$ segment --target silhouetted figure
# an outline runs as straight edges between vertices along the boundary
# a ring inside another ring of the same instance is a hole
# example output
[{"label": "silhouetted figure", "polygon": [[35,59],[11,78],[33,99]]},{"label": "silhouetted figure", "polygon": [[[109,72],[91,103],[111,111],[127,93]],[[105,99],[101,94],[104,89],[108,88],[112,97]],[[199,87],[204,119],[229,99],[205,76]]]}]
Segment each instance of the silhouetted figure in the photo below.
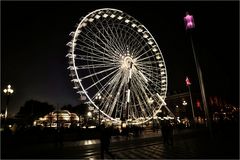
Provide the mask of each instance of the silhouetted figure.
[{"label": "silhouetted figure", "polygon": [[169,120],[165,120],[161,122],[161,130],[163,138],[164,144],[171,145],[173,145],[173,126],[170,122]]},{"label": "silhouetted figure", "polygon": [[167,135],[167,144],[173,145],[173,125],[169,122],[171,121],[167,121],[166,127],[167,125],[166,130],[167,134],[166,132]]},{"label": "silhouetted figure", "polygon": [[63,146],[64,132],[64,127],[62,126],[59,128],[57,128],[56,133],[56,146],[60,145],[58,146],[62,147]]},{"label": "silhouetted figure", "polygon": [[168,142],[167,137],[167,124],[166,120],[162,120],[164,121],[161,121],[161,131],[163,139],[164,144],[167,144],[167,140]]},{"label": "silhouetted figure", "polygon": [[100,134],[101,148],[101,159],[104,159],[104,153],[108,154],[110,157],[114,159],[114,155],[109,151],[110,141],[112,134],[112,127],[108,126],[110,127],[105,127],[105,126],[103,123],[100,127],[100,132],[101,136]]}]

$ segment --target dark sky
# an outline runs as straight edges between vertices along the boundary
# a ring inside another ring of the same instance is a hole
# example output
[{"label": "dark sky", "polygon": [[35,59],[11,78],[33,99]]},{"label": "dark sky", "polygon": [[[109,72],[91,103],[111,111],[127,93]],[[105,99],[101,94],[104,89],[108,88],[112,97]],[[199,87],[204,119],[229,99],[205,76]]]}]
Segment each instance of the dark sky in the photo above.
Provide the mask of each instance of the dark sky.
[{"label": "dark sky", "polygon": [[[189,76],[192,81],[192,88],[197,91],[198,87],[197,76],[189,38],[185,31],[183,19],[187,10],[195,16],[196,28],[193,34],[194,43],[199,62],[202,69],[207,96],[218,95],[224,98],[230,103],[238,104],[239,98],[239,8],[239,2],[210,2],[206,1],[198,2],[131,2],[78,2],[1,2],[1,84],[2,90],[6,85],[11,84],[15,91],[11,98],[8,110],[11,114],[16,113],[26,100],[33,99],[44,101],[54,105],[63,105],[68,104],[77,105],[79,97],[72,88],[69,76],[67,60],[65,57],[68,49],[65,44],[70,40],[69,33],[75,29],[74,26],[79,20],[79,18],[96,9],[109,7],[119,9],[129,14],[141,22],[151,32],[158,44],[163,54],[166,63],[168,75],[168,91],[181,90],[186,90],[185,81],[185,77]],[[5,103],[6,97],[2,97],[2,107]]]}]

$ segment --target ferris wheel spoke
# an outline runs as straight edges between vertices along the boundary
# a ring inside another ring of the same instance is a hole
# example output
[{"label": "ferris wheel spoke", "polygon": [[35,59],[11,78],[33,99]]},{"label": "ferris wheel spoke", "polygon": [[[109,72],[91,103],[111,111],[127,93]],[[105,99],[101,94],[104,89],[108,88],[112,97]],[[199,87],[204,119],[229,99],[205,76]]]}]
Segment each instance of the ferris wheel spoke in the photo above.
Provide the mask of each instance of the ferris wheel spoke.
[{"label": "ferris wheel spoke", "polygon": [[[104,50],[102,51],[98,49],[97,48],[92,46],[92,45],[87,44],[86,42],[82,41],[82,43],[83,43],[88,46],[85,46],[81,45],[83,46],[77,45],[77,49],[78,49],[84,52],[88,53],[97,57],[101,58],[99,54],[97,53],[102,53],[102,55],[104,55],[110,59],[111,58],[113,57],[111,57],[107,54],[105,54],[107,53],[103,51],[107,51],[109,51],[104,48],[101,48]],[[99,46],[100,46],[97,42],[93,42],[93,43],[98,45]],[[94,52],[89,52],[91,51],[96,51]],[[84,50],[85,47],[87,50]]]},{"label": "ferris wheel spoke", "polygon": [[[112,76],[99,90],[93,97],[94,100],[99,93],[100,95],[105,93],[103,93],[104,91],[104,89],[105,91],[107,87],[110,83],[111,85],[111,83],[116,76]],[[116,72],[121,72],[119,70]],[[118,74],[119,73],[115,74],[118,75]]]},{"label": "ferris wheel spoke", "polygon": [[[90,46],[90,48],[88,44],[88,46],[85,46],[81,45],[83,46],[77,45],[76,48],[78,50],[83,51],[83,53],[91,54],[92,56],[100,58],[102,57],[98,54],[100,53],[105,56],[109,58],[109,59],[113,58],[111,57],[105,52],[93,47],[94,46]],[[82,43],[86,43],[84,42],[82,41]],[[94,51],[96,52],[93,52]]]},{"label": "ferris wheel spoke", "polygon": [[121,53],[124,53],[127,49],[125,44],[124,43],[124,39],[122,39],[122,35],[121,32],[120,32],[123,27],[122,24],[121,26],[119,22],[116,27],[116,25],[113,25],[112,29],[113,28],[112,32],[113,31],[116,35],[117,39],[118,39]]},{"label": "ferris wheel spoke", "polygon": [[[108,96],[111,96],[109,95],[113,96],[114,94],[115,93],[116,93],[118,83],[113,83],[112,87],[108,87]],[[103,106],[105,106],[104,109],[105,112],[110,113],[109,108],[110,110],[110,105],[113,104],[109,102],[111,101],[106,101],[105,105]],[[117,80],[118,78],[120,80],[121,77],[120,76],[122,75],[117,76]],[[117,98],[119,97],[115,97],[113,98]],[[123,81],[122,82],[123,84]]]},{"label": "ferris wheel spoke", "polygon": [[[99,31],[99,29],[95,24],[93,25],[98,32],[100,35],[101,33],[101,35],[106,42],[103,41],[102,38],[101,38],[95,34],[93,33],[96,37],[96,38],[102,42],[104,44],[106,45],[104,46],[108,46],[108,48],[112,51],[111,54],[113,54],[113,57],[116,50],[112,49],[115,48],[113,46],[109,46],[110,42],[110,41],[101,31],[100,29]],[[104,26],[103,29],[105,29]]]},{"label": "ferris wheel spoke", "polygon": [[[113,111],[113,110],[115,107],[117,100],[119,99],[120,93],[125,83],[126,83],[125,80],[123,80],[118,89],[117,93],[113,102],[110,108],[111,108],[110,113],[111,115]],[[124,91],[123,92],[124,94]]]},{"label": "ferris wheel spoke", "polygon": [[[91,50],[91,49],[101,53],[106,56],[110,58],[113,58],[108,54],[106,54],[111,52],[96,41],[91,38],[87,35],[83,36],[82,34],[82,37],[88,40],[92,43],[96,45],[102,49],[103,51],[98,50],[100,49],[96,50],[96,48],[94,48],[90,45],[85,42],[86,41],[80,41],[83,43],[88,46],[89,49]],[[106,46],[109,46],[105,43],[102,43]],[[93,35],[98,36],[96,34]],[[79,38],[78,40],[80,40]],[[103,52],[104,51],[106,52]]]},{"label": "ferris wheel spoke", "polygon": [[141,47],[141,43],[144,41],[141,39],[140,38],[138,35],[134,34],[136,32],[133,32],[132,28],[130,28],[130,32],[128,32],[129,35],[126,41],[126,44],[128,44],[130,49],[133,54],[134,52],[134,50],[132,50],[132,46],[135,46],[135,48],[140,48]]},{"label": "ferris wheel spoke", "polygon": [[[82,47],[84,46],[78,47],[77,45],[76,50],[77,50],[81,51],[81,55],[77,55],[76,58],[81,57],[86,57],[91,59],[87,59],[87,61],[89,60],[96,59],[112,61],[115,59],[112,57],[106,56],[106,53],[99,50],[87,48],[88,47]],[[93,52],[94,51],[96,52]],[[103,56],[100,56],[101,55]]]},{"label": "ferris wheel spoke", "polygon": [[147,115],[145,108],[143,104],[145,104],[145,100],[143,100],[139,99],[142,98],[139,94],[138,89],[133,89],[134,95],[136,95],[136,99],[138,103],[142,113],[143,113],[144,117],[147,117],[148,113]]},{"label": "ferris wheel spoke", "polygon": [[107,68],[115,66],[115,63],[107,63],[101,64],[103,63],[99,64],[93,64],[85,65],[75,66],[79,69],[93,69],[100,68],[104,68],[109,67]]},{"label": "ferris wheel spoke", "polygon": [[[138,49],[135,53],[135,54],[137,57],[141,57],[143,54],[140,53],[149,45],[146,43],[139,48],[141,49]],[[141,54],[140,55],[140,56],[137,55]]]},{"label": "ferris wheel spoke", "polygon": [[[73,59],[81,61],[87,61],[92,63],[95,62],[98,64],[100,63],[101,64],[114,64],[116,65],[120,63],[115,61],[117,60],[110,59],[103,57],[99,58],[101,57],[97,57],[89,55],[78,55]],[[75,49],[78,50],[80,49]]]},{"label": "ferris wheel spoke", "polygon": [[[135,108],[131,110],[132,112],[133,118],[136,119],[136,117],[140,117],[137,107],[137,105],[134,97],[133,99],[132,97],[131,104],[132,102],[132,107]],[[135,97],[134,92],[133,95]]]},{"label": "ferris wheel spoke", "polygon": [[99,83],[102,83],[100,82],[104,80],[119,70],[115,70],[106,76],[102,78],[87,88],[85,90],[87,91],[88,90]]},{"label": "ferris wheel spoke", "polygon": [[[124,47],[122,46],[124,46],[122,42],[119,37],[118,32],[117,34],[117,30],[113,24],[112,28],[108,25],[109,30],[110,30],[112,35],[114,35],[115,42],[117,42],[118,46],[119,53],[123,53],[124,49]],[[114,28],[116,32],[114,34]],[[116,37],[115,35],[116,33]]]},{"label": "ferris wheel spoke", "polygon": [[[125,31],[126,32],[120,32],[123,33],[123,37],[122,35],[123,40],[122,41],[124,42],[125,50],[129,50],[129,43],[127,41],[130,36],[129,35],[129,30],[131,30],[127,27],[124,28],[126,28]],[[121,31],[123,31],[122,29]]]},{"label": "ferris wheel spoke", "polygon": [[112,45],[111,46],[116,50],[114,51],[118,51],[118,53],[121,49],[120,50],[120,45],[119,42],[121,41],[117,40],[117,39],[113,33],[112,29],[111,28],[107,22],[106,25],[108,30],[109,28],[110,33],[106,30],[102,23],[101,24],[101,25],[105,32],[111,40],[110,41]]},{"label": "ferris wheel spoke", "polygon": [[[104,90],[106,90],[106,94],[109,96],[113,94],[113,93],[110,92],[117,87],[116,86],[118,83],[115,82],[118,81],[120,82],[121,76],[121,72],[119,69],[118,71],[112,79],[106,83],[106,87],[104,87]],[[100,90],[102,90],[101,88]]]},{"label": "ferris wheel spoke", "polygon": [[[160,71],[160,68],[155,66],[149,65],[147,65],[152,63],[143,63],[145,64],[138,63],[138,67],[143,70],[146,70],[157,71],[155,72]],[[151,61],[150,60],[150,62],[151,62]]]},{"label": "ferris wheel spoke", "polygon": [[119,68],[117,67],[111,67],[113,68],[109,68],[98,72],[96,72],[87,76],[81,78],[81,80],[92,77],[93,76],[95,76],[102,73],[107,72],[114,69]]},{"label": "ferris wheel spoke", "polygon": [[120,42],[122,42],[122,52],[125,53],[128,49],[128,45],[126,43],[126,39],[127,35],[126,34],[127,30],[123,30],[125,29],[125,26],[121,25],[119,25],[118,27],[117,25],[117,30],[118,28]]},{"label": "ferris wheel spoke", "polygon": [[120,63],[113,60],[105,58],[102,57],[103,58],[99,59],[100,57],[95,57],[87,55],[77,55],[75,58],[75,60],[79,60],[82,61],[80,60],[84,61],[93,62],[91,63],[95,62],[99,63],[99,62],[103,64],[115,63],[114,64],[116,65]]},{"label": "ferris wheel spoke", "polygon": [[120,23],[117,23],[117,25],[113,25],[113,32],[115,32],[115,33],[118,38],[120,46],[121,51],[123,54],[126,50],[125,46],[126,47],[124,44],[124,39],[123,41],[121,31],[124,26]]},{"label": "ferris wheel spoke", "polygon": [[144,103],[146,107],[145,108],[148,113],[148,115],[151,115],[152,113],[150,109],[148,108],[151,108],[147,102],[146,103],[146,99],[148,99],[149,98],[147,94],[147,90],[145,88],[146,85],[142,84],[142,82],[138,79],[134,79],[136,84],[136,85],[133,86],[139,86],[139,88],[134,90],[138,90],[139,91],[139,95],[138,93],[139,97],[141,97],[143,101],[143,103]]},{"label": "ferris wheel spoke", "polygon": [[155,57],[155,55],[147,56],[143,58],[140,59],[140,57],[144,56],[142,55],[147,55],[148,52],[151,52],[152,48],[151,48],[147,50],[140,55],[136,58],[138,62],[139,62],[143,61],[152,57]]},{"label": "ferris wheel spoke", "polygon": [[[111,55],[105,54],[107,53],[115,52],[113,51],[108,50],[112,48],[110,47],[109,47],[108,43],[105,43],[97,34],[93,33],[91,33],[99,42],[98,42],[90,37],[86,34],[83,36],[82,34],[82,37],[87,39],[93,43],[94,44],[98,46],[105,51],[107,52],[105,53],[105,52],[101,52],[104,53],[104,55],[109,56]],[[104,46],[107,46],[105,47],[104,47],[100,44],[98,43],[101,42]],[[106,49],[107,48],[109,49]]]}]

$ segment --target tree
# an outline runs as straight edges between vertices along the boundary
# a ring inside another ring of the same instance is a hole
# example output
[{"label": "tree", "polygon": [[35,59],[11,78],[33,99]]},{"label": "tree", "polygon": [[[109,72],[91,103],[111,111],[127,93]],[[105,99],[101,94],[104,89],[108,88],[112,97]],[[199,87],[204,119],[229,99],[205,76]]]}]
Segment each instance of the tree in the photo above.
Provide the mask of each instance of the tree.
[{"label": "tree", "polygon": [[74,112],[80,117],[78,118],[84,117],[84,122],[86,122],[86,118],[88,117],[86,117],[88,110],[88,104],[84,103],[82,103],[78,105],[73,108],[73,112]]},{"label": "tree", "polygon": [[51,105],[45,102],[40,102],[36,100],[29,100],[25,102],[24,106],[21,107],[19,112],[17,113],[16,117],[20,119],[21,122],[25,125],[32,125],[34,120],[35,120],[46,115],[47,114],[55,110],[55,108]]},{"label": "tree", "polygon": [[88,111],[88,104],[82,103],[74,107],[73,111],[79,115],[82,115],[83,116],[84,114],[85,116]]},{"label": "tree", "polygon": [[65,106],[61,107],[61,110],[68,110],[70,112],[74,112],[74,109],[72,105],[68,104],[69,105],[63,105]]}]

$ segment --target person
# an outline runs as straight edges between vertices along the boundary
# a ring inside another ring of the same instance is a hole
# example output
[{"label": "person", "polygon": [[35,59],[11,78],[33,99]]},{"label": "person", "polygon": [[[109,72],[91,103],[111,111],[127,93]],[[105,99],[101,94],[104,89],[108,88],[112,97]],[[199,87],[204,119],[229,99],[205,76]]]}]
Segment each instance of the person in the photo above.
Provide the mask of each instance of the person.
[{"label": "person", "polygon": [[161,130],[163,138],[164,144],[171,145],[173,145],[173,126],[170,122],[169,120],[164,120],[163,122],[162,120],[161,126]]},{"label": "person", "polygon": [[166,130],[167,134],[167,144],[173,145],[173,126],[169,120],[167,123],[167,132]]},{"label": "person", "polygon": [[162,120],[164,121],[161,121],[161,131],[163,139],[164,144],[167,144],[167,127],[166,120]]},{"label": "person", "polygon": [[112,127],[110,126],[106,127],[103,123],[100,127],[100,133],[101,149],[101,159],[104,159],[104,153],[108,154],[112,159],[114,159],[114,155],[109,151],[110,141],[112,134]]}]

